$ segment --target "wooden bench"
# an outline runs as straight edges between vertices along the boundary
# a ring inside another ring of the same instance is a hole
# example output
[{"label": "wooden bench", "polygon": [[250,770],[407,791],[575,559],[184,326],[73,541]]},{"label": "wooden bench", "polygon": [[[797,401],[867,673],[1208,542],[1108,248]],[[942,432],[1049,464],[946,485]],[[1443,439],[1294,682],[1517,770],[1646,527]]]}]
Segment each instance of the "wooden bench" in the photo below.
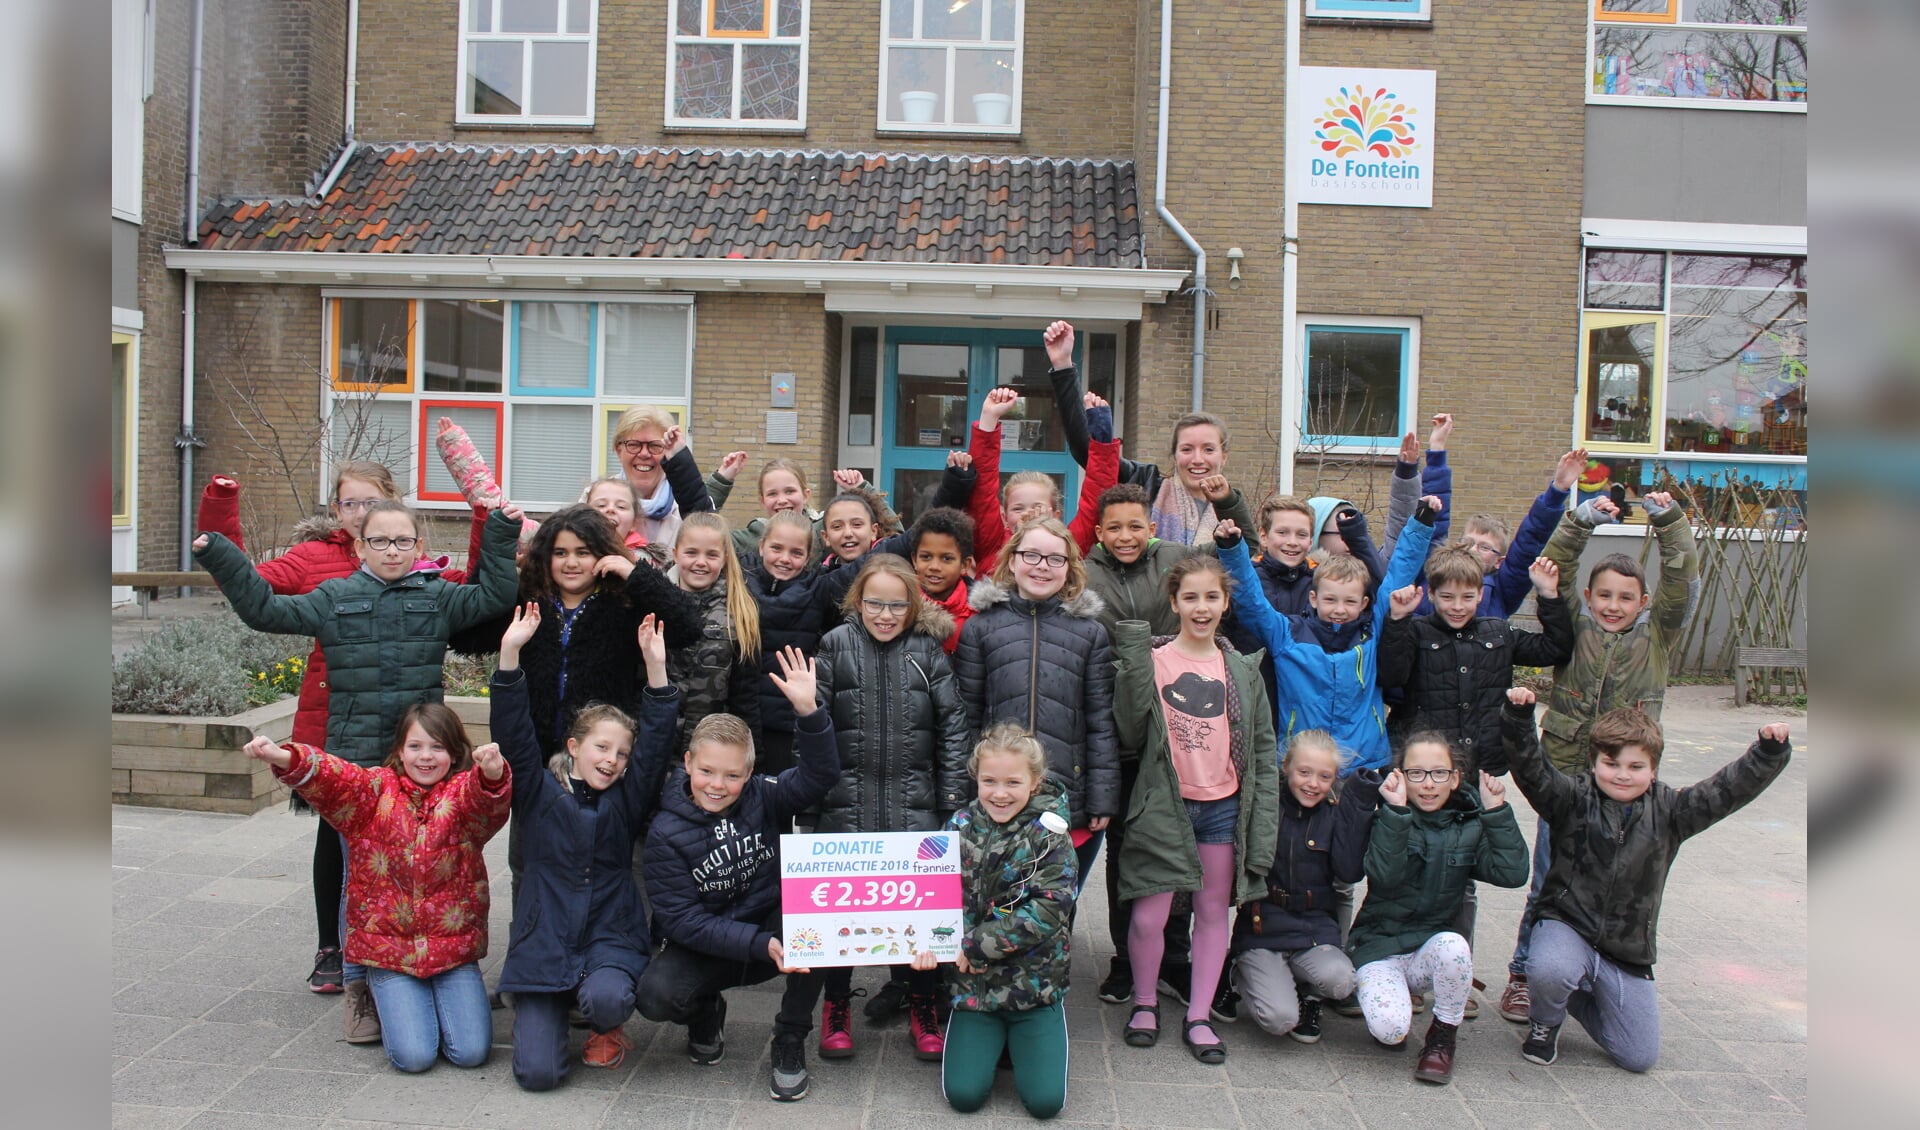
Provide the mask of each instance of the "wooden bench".
[{"label": "wooden bench", "polygon": [[144,620],[150,617],[150,602],[156,598],[161,588],[216,588],[208,572],[195,570],[166,572],[156,571],[117,572],[111,573],[111,585],[115,587],[129,587],[133,589]]},{"label": "wooden bench", "polygon": [[[1736,646],[1734,657],[1734,679],[1736,704],[1745,704],[1750,681],[1758,672],[1772,670],[1796,670],[1804,672],[1807,668],[1807,648],[1752,647]],[[1767,679],[1767,685],[1756,688],[1759,697],[1767,697],[1772,688],[1772,679]]]}]

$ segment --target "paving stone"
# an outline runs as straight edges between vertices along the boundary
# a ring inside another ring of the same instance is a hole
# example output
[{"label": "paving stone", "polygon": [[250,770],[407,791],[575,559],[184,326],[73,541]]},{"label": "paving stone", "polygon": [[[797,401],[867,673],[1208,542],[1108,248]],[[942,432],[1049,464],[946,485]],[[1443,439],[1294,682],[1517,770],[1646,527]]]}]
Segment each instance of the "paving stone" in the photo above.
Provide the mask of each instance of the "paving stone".
[{"label": "paving stone", "polygon": [[255,1113],[243,1114],[220,1111],[207,1111],[198,1115],[185,1125],[184,1130],[320,1130],[325,1124],[324,1120]]},{"label": "paving stone", "polygon": [[176,1130],[195,1115],[191,1109],[145,1106],[115,1102],[112,1106],[112,1125],[115,1130]]},{"label": "paving stone", "polygon": [[281,1028],[299,1030],[309,1027],[335,1005],[329,996],[304,991],[292,992],[277,992],[247,989],[237,992],[204,1016],[205,1020],[238,1023],[262,1023]]},{"label": "paving stone", "polygon": [[332,1117],[344,1103],[370,1082],[368,1075],[262,1067],[252,1072],[213,1104],[215,1109],[235,1112],[268,1113],[286,1116],[324,1119]]},{"label": "paving stone", "polygon": [[186,1018],[199,1018],[232,995],[234,990],[226,987],[182,982],[148,980],[113,996],[114,1012],[146,1016],[160,1016]]},{"label": "paving stone", "polygon": [[117,1056],[136,1057],[147,1053],[191,1022],[182,1018],[116,1014],[114,1018],[113,1053]]},{"label": "paving stone", "polygon": [[1391,1130],[1396,1127],[1411,1130],[1478,1130],[1479,1124],[1459,1095],[1448,1088],[1415,1083],[1408,1074],[1409,1086],[1419,1088],[1399,1095],[1353,1095],[1350,1100],[1356,1114],[1367,1130]]},{"label": "paving stone", "polygon": [[1188,1086],[1123,1081],[1115,1083],[1113,1090],[1116,1108],[1123,1113],[1124,1124],[1131,1126],[1174,1126],[1190,1128],[1223,1127],[1237,1128],[1242,1124],[1230,1089],[1223,1087]]},{"label": "paving stone", "polygon": [[294,1031],[265,1025],[212,1023],[191,1023],[149,1053],[157,1058],[250,1067],[270,1058],[294,1037]]},{"label": "paving stone", "polygon": [[388,1070],[374,1076],[337,1110],[341,1118],[435,1126],[460,1126],[493,1088],[476,1085],[485,1075],[512,1088],[511,1072],[490,1061],[489,1065],[469,1072],[442,1064],[422,1075],[405,1075]]},{"label": "paving stone", "polygon": [[247,1073],[247,1068],[216,1064],[189,1063],[150,1058],[145,1058],[114,1074],[111,1083],[114,1102],[140,1105],[203,1108],[227,1091]]},{"label": "paving stone", "polygon": [[687,1098],[657,1094],[630,1092],[617,1096],[600,1124],[603,1130],[666,1130],[671,1127],[689,1130],[718,1130],[732,1125],[737,1112],[744,1107],[765,1119],[765,1110],[773,1105],[769,1102],[765,1108],[756,1103]]}]

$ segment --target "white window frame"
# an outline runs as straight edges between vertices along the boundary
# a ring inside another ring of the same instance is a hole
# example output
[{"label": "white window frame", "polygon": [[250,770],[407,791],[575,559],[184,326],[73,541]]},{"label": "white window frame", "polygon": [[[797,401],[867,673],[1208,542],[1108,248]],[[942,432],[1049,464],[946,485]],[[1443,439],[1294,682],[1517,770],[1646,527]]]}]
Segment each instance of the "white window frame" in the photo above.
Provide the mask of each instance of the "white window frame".
[{"label": "white window frame", "polygon": [[1309,18],[1403,22],[1431,22],[1432,0],[1385,0],[1391,7],[1384,6],[1376,7],[1382,0],[1306,0],[1305,15]]},{"label": "white window frame", "polygon": [[[1595,93],[1596,40],[1600,27],[1639,28],[1650,31],[1719,32],[1808,37],[1808,25],[1771,25],[1718,23],[1657,19],[1598,19],[1600,0],[1589,0],[1583,81],[1586,104],[1676,108],[1699,108],[1774,113],[1807,113],[1810,100],[1798,102],[1696,97],[1670,97]],[[1691,0],[1673,0],[1676,16],[1683,15],[1685,6]]]},{"label": "white window frame", "polygon": [[144,152],[144,107],[151,90],[151,13],[148,0],[113,0],[111,33],[112,77],[111,201],[113,218],[136,224],[142,223]]},{"label": "white window frame", "polygon": [[[924,40],[917,37],[894,40],[890,26],[891,4],[886,0],[880,0],[881,20],[876,107],[876,131],[883,134],[938,134],[1016,136],[1020,134],[1024,96],[1024,23],[1026,0],[1014,0],[1014,36],[1011,46],[1014,73],[1009,121],[1004,127],[952,121],[954,110],[954,59],[958,50],[1006,50],[1010,48],[984,37],[991,34],[990,0],[982,0],[990,6],[983,12],[983,39],[976,41],[944,40]],[[889,116],[890,47],[911,45],[928,48],[944,47],[949,55],[942,97],[949,121],[917,123]],[[916,17],[925,4],[940,0],[917,0]]]},{"label": "white window frame", "polygon": [[[553,33],[531,33],[473,32],[469,30],[471,10],[475,4],[493,4],[496,0],[460,0],[458,18],[455,123],[462,125],[509,125],[592,126],[595,121],[599,0],[589,0],[589,22],[586,34],[565,32],[565,0],[558,0],[561,32]],[[532,88],[533,44],[537,42],[585,43],[588,49],[586,110],[582,116],[520,114],[516,115],[477,114],[468,110],[466,97],[469,74],[469,46],[475,42],[520,42],[527,45],[523,60],[523,91],[530,98]],[[498,27],[497,10],[493,26]]]},{"label": "white window frame", "polygon": [[[746,131],[765,133],[800,133],[806,130],[810,60],[811,0],[801,0],[801,19],[799,36],[778,36],[779,0],[768,0],[770,22],[767,36],[715,36],[707,34],[703,26],[710,21],[711,0],[701,0],[703,31],[695,35],[680,34],[677,27],[677,0],[668,0],[666,17],[667,23],[663,116],[664,128],[675,130]],[[799,47],[799,73],[797,115],[795,119],[747,119],[739,118],[742,94],[743,46],[782,45]],[[725,118],[693,118],[676,116],[676,53],[682,44],[730,45],[732,49],[731,115]]]},{"label": "white window frame", "polygon": [[[664,407],[683,420],[690,419],[694,349],[697,339],[697,312],[692,294],[637,294],[535,290],[511,292],[466,289],[422,290],[341,287],[323,289],[322,372],[329,376],[322,384],[320,414],[329,434],[321,448],[319,479],[321,490],[330,485],[332,470],[331,427],[336,398],[355,394],[335,386],[334,300],[345,299],[386,299],[413,303],[410,317],[417,326],[423,301],[499,300],[508,304],[502,342],[500,392],[446,392],[424,389],[425,332],[411,332],[408,385],[406,391],[378,392],[378,398],[407,405],[409,460],[401,495],[419,510],[459,512],[469,509],[464,502],[419,498],[422,466],[439,459],[431,430],[422,430],[419,403],[447,401],[499,407],[499,465],[495,467],[491,452],[482,452],[511,498],[532,510],[544,513],[579,500],[523,497],[515,493],[513,440],[514,412],[517,406],[555,406],[591,410],[591,433],[582,440],[592,444],[591,474],[618,474],[617,464],[608,453],[607,410],[642,403]],[[603,313],[597,316],[591,361],[595,381],[590,395],[560,393],[544,396],[516,390],[517,374],[513,368],[513,304],[546,302],[598,305]],[[679,396],[636,399],[605,390],[606,307],[619,304],[679,306],[687,309],[685,379]]]},{"label": "white window frame", "polygon": [[[1419,400],[1421,347],[1421,321],[1420,317],[1373,315],[1332,315],[1295,312],[1294,330],[1299,347],[1301,403],[1294,407],[1299,425],[1299,454],[1389,454],[1397,451],[1401,438],[1419,417]],[[1311,355],[1309,328],[1347,327],[1403,332],[1407,355],[1404,360],[1399,426],[1394,436],[1377,438],[1366,442],[1323,442],[1328,439],[1356,439],[1360,437],[1320,437],[1309,430],[1310,365]]]}]

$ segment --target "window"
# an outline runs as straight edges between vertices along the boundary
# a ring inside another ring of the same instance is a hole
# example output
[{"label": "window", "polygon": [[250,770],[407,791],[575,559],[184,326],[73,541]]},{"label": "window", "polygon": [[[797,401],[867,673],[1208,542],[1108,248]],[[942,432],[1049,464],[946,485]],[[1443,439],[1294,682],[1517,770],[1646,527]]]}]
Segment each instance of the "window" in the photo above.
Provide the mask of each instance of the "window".
[{"label": "window", "polygon": [[598,4],[593,0],[462,0],[460,17],[462,29],[457,79],[460,98],[455,121],[463,123],[515,123],[553,125],[592,125]]},{"label": "window", "polygon": [[880,129],[931,132],[1018,134],[1020,121],[1024,0],[883,0],[878,125]]},{"label": "window", "polygon": [[1809,0],[1592,0],[1589,101],[1637,104],[1671,104],[1804,110],[1808,97],[1807,30]]},{"label": "window", "polygon": [[132,524],[131,453],[133,440],[132,402],[135,338],[131,334],[115,332],[112,336],[111,443],[111,515],[113,527],[126,527]]},{"label": "window", "polygon": [[806,57],[809,0],[672,0],[666,97],[667,126],[708,127],[799,128],[805,125]]},{"label": "window", "polygon": [[442,416],[463,427],[513,499],[535,510],[572,503],[590,479],[619,463],[609,457],[610,427],[633,404],[658,404],[685,420],[691,368],[692,306],[687,300],[632,299],[592,301],[573,296],[534,296],[511,300],[465,296],[399,297],[348,295],[330,299],[333,334],[327,446],[330,462],[368,458],[384,463],[425,505],[460,505],[463,499],[438,454],[435,437]]},{"label": "window", "polygon": [[1308,0],[1305,14],[1309,17],[1348,19],[1423,21],[1431,20],[1431,0]]},{"label": "window", "polygon": [[1414,416],[1419,342],[1419,321],[1411,319],[1302,316],[1301,325],[1305,369],[1302,449],[1366,452],[1395,450]]}]

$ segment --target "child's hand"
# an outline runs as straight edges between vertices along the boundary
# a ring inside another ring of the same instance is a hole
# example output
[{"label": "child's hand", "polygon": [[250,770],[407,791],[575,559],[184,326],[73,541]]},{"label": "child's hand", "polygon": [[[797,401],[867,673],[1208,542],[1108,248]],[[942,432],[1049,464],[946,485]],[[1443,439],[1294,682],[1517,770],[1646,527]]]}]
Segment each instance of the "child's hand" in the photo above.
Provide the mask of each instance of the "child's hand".
[{"label": "child's hand", "polygon": [[643,660],[650,669],[656,665],[664,668],[666,660],[666,647],[664,635],[659,626],[655,615],[651,613],[645,616],[638,627],[637,634],[638,642]]},{"label": "child's hand", "polygon": [[720,477],[728,481],[735,480],[739,471],[744,467],[748,460],[748,454],[744,451],[733,451],[725,454],[720,461],[717,471]]},{"label": "child's hand", "polygon": [[1020,398],[1016,391],[1007,387],[999,387],[989,392],[982,406],[979,419],[979,425],[982,431],[996,430],[1003,416],[1009,412]]},{"label": "child's hand", "polygon": [[1404,775],[1397,769],[1390,772],[1380,786],[1379,795],[1382,800],[1397,806],[1405,807],[1406,801],[1406,785]]},{"label": "child's hand", "polygon": [[1603,496],[1581,504],[1582,517],[1594,526],[1617,523],[1620,519],[1620,509],[1610,498]]},{"label": "child's hand", "polygon": [[769,939],[768,946],[768,955],[772,962],[781,973],[788,974],[798,973],[805,974],[811,971],[805,967],[789,967],[786,963],[786,958],[784,948],[778,937]]},{"label": "child's hand", "polygon": [[968,470],[972,469],[972,462],[970,454],[963,450],[955,449],[949,452],[947,459],[947,467],[951,469]]},{"label": "child's hand", "polygon": [[1422,596],[1422,587],[1410,584],[1392,592],[1390,596],[1390,617],[1394,620],[1402,620],[1412,615],[1419,604]]},{"label": "child's hand", "polygon": [[1479,774],[1479,783],[1483,813],[1491,813],[1504,805],[1506,800],[1506,786],[1504,782],[1482,770]]},{"label": "child's hand", "polygon": [[1529,568],[1529,575],[1536,593],[1541,596],[1549,598],[1557,598],[1559,594],[1559,582],[1560,576],[1558,566],[1546,557],[1542,556],[1537,558]]},{"label": "child's hand", "polygon": [[292,764],[292,755],[272,739],[257,735],[243,746],[243,751],[247,756],[267,763],[276,769],[284,770]]},{"label": "child's hand", "polygon": [[1565,453],[1558,460],[1553,478],[1553,486],[1562,491],[1571,491],[1585,470],[1588,459],[1587,450],[1576,448]]},{"label": "child's hand", "polygon": [[1070,367],[1073,363],[1074,329],[1068,321],[1056,320],[1048,325],[1043,332],[1043,339],[1048,355],[1051,368],[1057,370]]},{"label": "child's hand", "polygon": [[1106,816],[1090,817],[1088,827],[1090,832],[1096,833],[1105,831],[1109,826],[1111,818]]},{"label": "child's hand", "polygon": [[1537,697],[1534,691],[1526,687],[1517,686],[1509,689],[1507,696],[1508,701],[1513,705],[1519,707],[1533,707],[1537,701]]},{"label": "child's hand", "polygon": [[816,709],[817,674],[814,663],[796,647],[789,645],[775,655],[781,673],[768,675],[793,706],[797,717],[809,717]]},{"label": "child's hand", "polygon": [[1397,460],[1402,463],[1417,464],[1421,457],[1421,450],[1415,432],[1409,430],[1401,439]]},{"label": "child's hand", "polygon": [[1422,497],[1420,501],[1430,512],[1436,515],[1443,511],[1444,505],[1439,496],[1430,494]]},{"label": "child's hand", "polygon": [[1674,504],[1673,495],[1668,492],[1651,492],[1642,496],[1642,500],[1650,515],[1663,512],[1671,508]]},{"label": "child's hand", "polygon": [[1448,413],[1437,413],[1431,419],[1432,426],[1429,437],[1428,448],[1434,451],[1444,451],[1454,426],[1454,417]]},{"label": "child's hand", "polygon": [[1110,407],[1109,401],[1090,390],[1083,393],[1083,407],[1088,410]]},{"label": "child's hand", "polygon": [[842,491],[857,491],[861,486],[863,477],[859,471],[847,468],[842,468],[834,470],[832,477],[838,489]]},{"label": "child's hand", "polygon": [[491,782],[498,781],[501,777],[505,766],[500,746],[496,743],[489,742],[476,748],[471,752],[474,766],[485,780]]},{"label": "child's hand", "polygon": [[528,602],[514,609],[512,620],[504,632],[501,641],[501,649],[503,661],[509,654],[516,665],[520,649],[532,638],[539,626],[541,617],[537,602]]},{"label": "child's hand", "polygon": [[523,523],[526,518],[524,511],[520,506],[509,501],[504,501],[497,511],[516,523]]},{"label": "child's hand", "polygon": [[685,429],[678,424],[669,426],[663,438],[666,445],[664,457],[669,458],[690,446],[690,437]]},{"label": "child's hand", "polygon": [[635,565],[634,561],[623,554],[605,556],[597,560],[594,566],[594,573],[598,576],[612,575],[624,579],[629,577]]},{"label": "child's hand", "polygon": [[1759,730],[1759,737],[1764,740],[1785,744],[1789,741],[1789,725],[1784,722],[1777,722],[1766,725]]},{"label": "child's hand", "polygon": [[1216,524],[1213,535],[1217,546],[1221,548],[1229,548],[1242,537],[1242,533],[1234,519],[1225,519]]},{"label": "child's hand", "polygon": [[971,974],[983,971],[980,968],[971,964],[963,949],[956,954],[955,964],[957,971],[963,974]]},{"label": "child's hand", "polygon": [[923,972],[938,969],[938,958],[929,950],[920,950],[913,957],[909,964],[912,969]]},{"label": "child's hand", "polygon": [[209,545],[210,539],[208,533],[202,533],[196,537],[192,543],[192,548],[196,550],[204,550]]},{"label": "child's hand", "polygon": [[1228,480],[1224,475],[1216,474],[1205,477],[1199,484],[1203,493],[1208,500],[1215,503],[1223,501],[1230,495],[1232,489]]},{"label": "child's hand", "polygon": [[222,474],[216,474],[211,477],[211,483],[224,489],[229,488],[233,488],[237,489],[238,485],[237,480],[231,476]]}]

